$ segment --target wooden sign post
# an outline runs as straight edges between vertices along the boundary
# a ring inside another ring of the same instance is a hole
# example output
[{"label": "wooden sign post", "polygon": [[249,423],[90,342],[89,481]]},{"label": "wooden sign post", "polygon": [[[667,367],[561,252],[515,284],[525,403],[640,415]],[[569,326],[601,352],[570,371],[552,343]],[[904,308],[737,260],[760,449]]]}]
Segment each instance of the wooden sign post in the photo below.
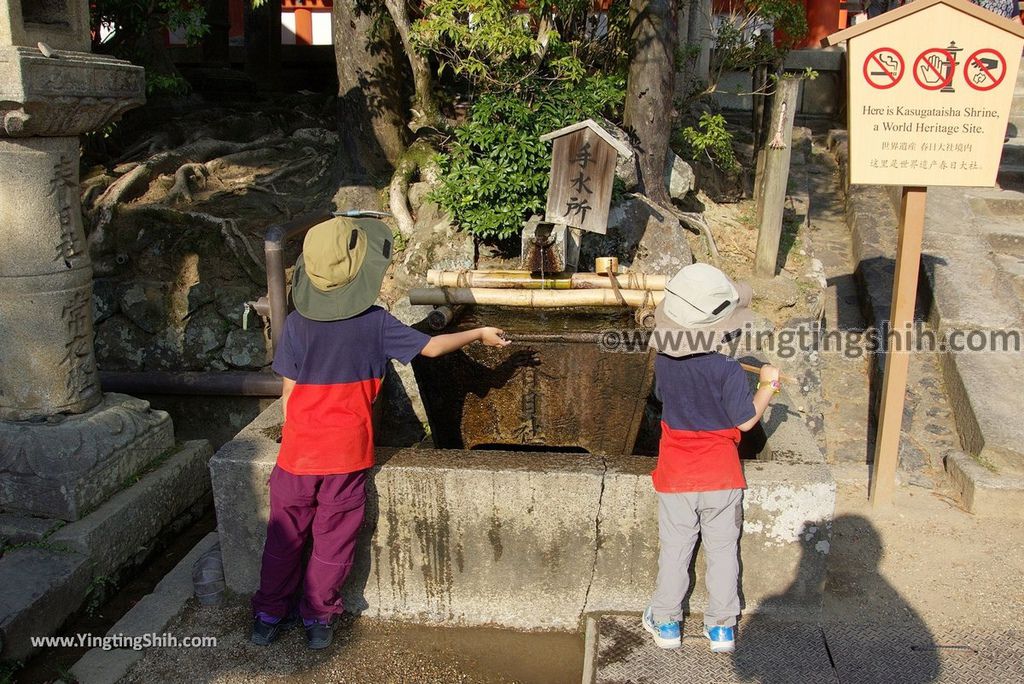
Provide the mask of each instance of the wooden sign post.
[{"label": "wooden sign post", "polygon": [[991,186],[995,184],[1024,38],[1024,27],[964,0],[918,0],[825,38],[825,46],[847,41],[850,184],[903,185],[890,327],[886,344],[886,358],[871,485],[871,501],[875,509],[892,503],[894,491],[909,360],[910,327],[913,321],[924,225],[926,186]]},{"label": "wooden sign post", "polygon": [[630,148],[617,140],[593,120],[588,119],[541,136],[542,141],[553,140],[552,161],[545,220],[550,223],[567,225],[601,234],[606,233],[618,153],[629,159],[632,155]]}]

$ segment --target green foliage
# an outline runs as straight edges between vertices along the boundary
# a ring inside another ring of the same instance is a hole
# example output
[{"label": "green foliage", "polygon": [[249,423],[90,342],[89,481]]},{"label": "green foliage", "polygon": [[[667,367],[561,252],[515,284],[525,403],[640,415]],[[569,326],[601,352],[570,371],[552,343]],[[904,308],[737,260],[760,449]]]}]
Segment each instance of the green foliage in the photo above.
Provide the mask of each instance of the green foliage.
[{"label": "green foliage", "polygon": [[544,210],[550,165],[549,145],[539,139],[541,135],[582,119],[612,112],[622,105],[625,93],[625,81],[620,75],[591,75],[576,81],[555,82],[549,85],[535,84],[529,91],[484,94],[472,105],[466,122],[456,130],[454,140],[439,160],[442,171],[442,184],[432,195],[432,199],[449,212],[460,226],[478,237],[502,239],[517,234],[525,217]]},{"label": "green foliage", "polygon": [[0,684],[14,684],[17,680],[17,674],[23,667],[23,663],[19,661],[2,661],[0,664]]},{"label": "green foliage", "polygon": [[177,74],[162,74],[155,72],[147,71],[146,76],[146,86],[147,96],[150,97],[161,95],[187,95],[191,90],[190,84],[181,76]]},{"label": "green foliage", "polygon": [[112,28],[113,32],[107,40],[112,43],[111,51],[127,59],[138,58],[133,52],[132,44],[138,42],[137,38],[155,29],[163,28],[172,31],[184,30],[187,44],[194,45],[209,32],[204,3],[194,0],[93,0],[90,4],[92,25],[104,24]]},{"label": "green foliage", "polygon": [[[807,34],[806,12],[804,3],[796,0],[752,0],[720,22],[715,37],[715,58],[719,63],[719,68],[725,70],[748,70],[757,66],[775,64],[798,42]],[[774,40],[776,31],[780,38],[780,44],[776,45]]]},{"label": "green foliage", "polygon": [[720,114],[712,114],[705,111],[701,116],[697,127],[686,126],[677,132],[675,143],[685,151],[685,156],[693,160],[705,155],[714,164],[727,171],[735,170],[738,166],[732,146],[732,134],[727,130],[724,117]]},{"label": "green foliage", "polygon": [[91,617],[94,616],[107,600],[111,592],[117,585],[115,580],[107,576],[97,576],[91,581],[86,590],[86,596],[85,613]]},{"label": "green foliage", "polygon": [[616,0],[609,11],[606,25],[599,31],[592,0],[527,0],[524,7],[508,0],[434,0],[423,6],[423,16],[414,23],[413,36],[417,49],[437,62],[439,74],[468,95],[472,103],[466,121],[457,130],[440,157],[441,185],[432,196],[466,230],[481,238],[504,239],[518,232],[524,219],[544,208],[550,163],[550,147],[538,139],[543,134],[588,117],[614,113],[624,101],[627,56],[628,2]]},{"label": "green foliage", "polygon": [[529,88],[531,80],[580,82],[589,74],[599,70],[610,72],[621,70],[626,57],[625,42],[628,3],[614,2],[609,13],[607,30],[598,36],[596,18],[591,15],[592,0],[542,0],[529,2],[524,10],[517,9],[516,3],[505,0],[436,0],[424,6],[424,15],[413,25],[413,39],[419,50],[435,57],[439,64],[439,74],[451,73],[472,85],[474,89],[487,91]]}]

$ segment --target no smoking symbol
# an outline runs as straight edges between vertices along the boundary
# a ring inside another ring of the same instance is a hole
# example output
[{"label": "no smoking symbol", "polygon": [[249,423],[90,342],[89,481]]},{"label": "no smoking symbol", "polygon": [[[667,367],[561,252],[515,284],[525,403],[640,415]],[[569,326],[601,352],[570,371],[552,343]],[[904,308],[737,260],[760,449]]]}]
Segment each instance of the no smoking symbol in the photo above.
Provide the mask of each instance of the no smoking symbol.
[{"label": "no smoking symbol", "polygon": [[975,52],[965,61],[964,70],[964,77],[968,85],[972,88],[979,91],[988,91],[998,86],[1006,76],[1006,62],[1001,53],[993,49],[980,49]]},{"label": "no smoking symbol", "polygon": [[904,61],[898,52],[891,48],[879,48],[870,53],[865,60],[863,67],[863,76],[868,84],[877,89],[889,89],[898,84],[904,74]]}]

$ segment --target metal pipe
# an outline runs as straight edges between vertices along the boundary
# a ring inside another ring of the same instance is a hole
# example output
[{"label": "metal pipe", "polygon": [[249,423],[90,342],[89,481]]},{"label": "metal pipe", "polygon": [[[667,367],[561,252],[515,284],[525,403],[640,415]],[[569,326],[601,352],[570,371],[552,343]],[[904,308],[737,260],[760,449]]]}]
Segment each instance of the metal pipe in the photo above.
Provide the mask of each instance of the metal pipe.
[{"label": "metal pipe", "polygon": [[[333,212],[326,209],[301,216],[288,222],[271,225],[265,233],[265,252],[272,351],[277,348],[284,322],[288,312],[287,293],[285,281],[285,268],[283,258],[283,247],[289,240],[303,235],[313,226],[337,216],[385,218],[391,215],[384,212],[369,210],[349,210],[342,212]],[[258,311],[258,300],[254,307]]]},{"label": "metal pipe", "polygon": [[270,306],[270,327],[272,348],[276,350],[288,311],[283,250],[286,241],[303,234],[316,225],[331,218],[332,212],[324,210],[310,214],[304,215],[285,223],[271,225],[265,233],[265,254],[268,294]]},{"label": "metal pipe", "polygon": [[156,371],[125,372],[120,371],[100,371],[101,390],[133,395],[144,394],[158,394],[220,396],[279,397],[282,389],[282,379],[275,374],[255,371],[218,371],[196,372]]}]

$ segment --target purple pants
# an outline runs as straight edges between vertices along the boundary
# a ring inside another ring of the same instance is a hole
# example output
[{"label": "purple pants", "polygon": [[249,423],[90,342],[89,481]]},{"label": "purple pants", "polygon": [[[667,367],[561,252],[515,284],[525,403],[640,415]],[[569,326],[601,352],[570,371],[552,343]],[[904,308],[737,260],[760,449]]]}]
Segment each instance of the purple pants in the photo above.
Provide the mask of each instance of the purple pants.
[{"label": "purple pants", "polygon": [[[298,604],[299,615],[307,622],[314,621],[326,622],[343,610],[341,587],[351,568],[359,529],[364,515],[366,470],[338,475],[293,475],[275,466],[270,478],[270,514],[262,564],[260,586],[252,601],[253,613],[280,619],[288,616],[294,608],[300,583],[303,588]],[[312,552],[303,570],[304,548],[312,533]]]}]

